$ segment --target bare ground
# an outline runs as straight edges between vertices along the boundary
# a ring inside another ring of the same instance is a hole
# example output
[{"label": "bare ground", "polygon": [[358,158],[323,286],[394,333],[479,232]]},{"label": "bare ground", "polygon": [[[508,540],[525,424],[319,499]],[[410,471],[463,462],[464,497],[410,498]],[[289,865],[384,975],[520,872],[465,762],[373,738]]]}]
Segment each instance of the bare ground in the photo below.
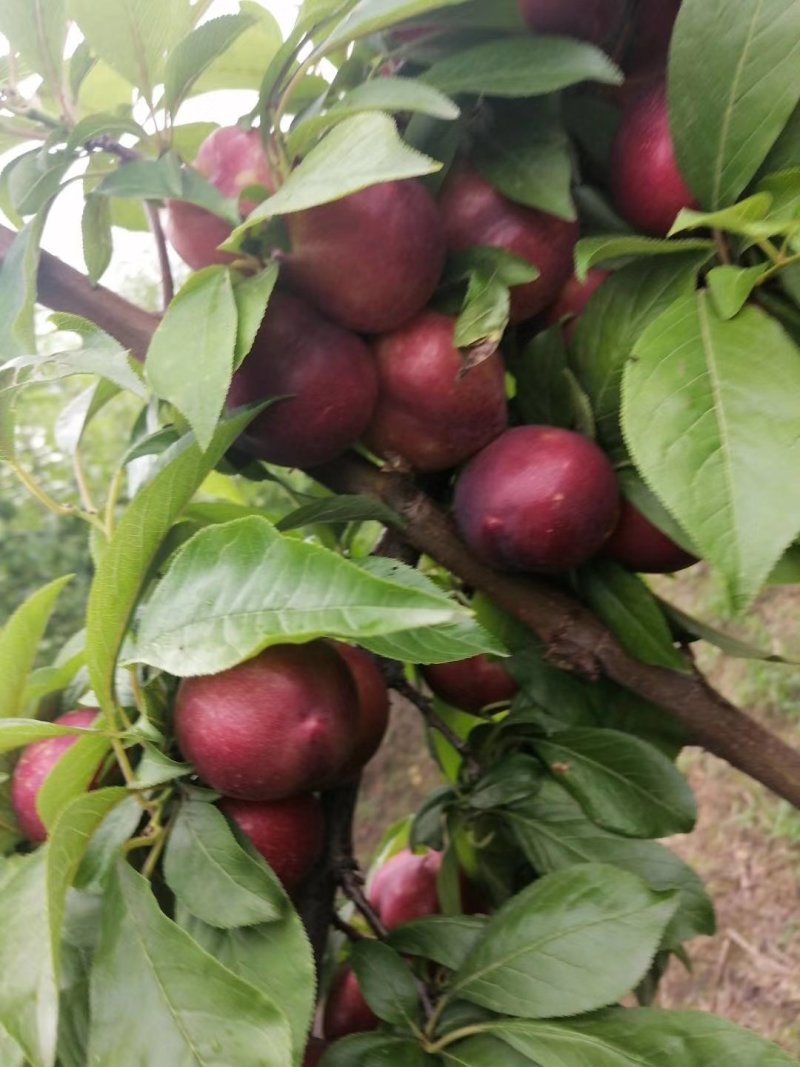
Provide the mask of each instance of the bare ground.
[{"label": "bare ground", "polygon": [[[700,816],[696,832],[668,843],[702,875],[718,908],[718,932],[715,937],[698,939],[689,946],[692,974],[675,961],[662,987],[659,1002],[664,1008],[710,1010],[778,1042],[791,1054],[800,1058],[800,815],[718,759],[692,749],[683,754],[682,764],[697,794]],[[357,848],[365,860],[388,824],[414,810],[440,779],[427,753],[422,726],[411,707],[397,704],[387,741],[366,772],[359,814]],[[698,657],[714,684],[791,742],[800,746],[800,668],[727,659],[707,648]],[[728,630],[782,655],[800,660],[800,591],[779,588],[766,593],[744,627],[726,624]],[[661,584],[659,591],[687,611],[698,610],[707,620],[716,600],[713,587],[699,567],[687,577]]]}]

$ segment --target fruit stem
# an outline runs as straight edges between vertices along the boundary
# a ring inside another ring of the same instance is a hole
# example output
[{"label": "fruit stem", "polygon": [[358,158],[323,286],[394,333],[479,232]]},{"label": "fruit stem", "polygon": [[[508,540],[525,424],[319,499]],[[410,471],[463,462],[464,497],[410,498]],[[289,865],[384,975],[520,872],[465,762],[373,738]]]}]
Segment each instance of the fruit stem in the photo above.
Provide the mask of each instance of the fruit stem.
[{"label": "fruit stem", "polygon": [[780,261],[776,263],[759,278],[757,285],[762,286],[773,278],[783,270],[796,265],[800,262],[800,254],[796,254],[786,257],[781,256]]},{"label": "fruit stem", "polygon": [[426,1044],[425,1050],[428,1054],[435,1055],[443,1051],[450,1046],[461,1040],[487,1032],[488,1028],[486,1024],[475,1024],[477,1025],[468,1026],[445,1035],[440,1041]]},{"label": "fruit stem", "polygon": [[166,310],[174,296],[174,283],[164,231],[157,206],[153,203],[148,201],[145,206],[149,224],[156,245],[161,276],[162,298],[163,309]]},{"label": "fruit stem", "polygon": [[33,479],[14,459],[6,461],[24,486],[47,510],[60,517],[76,517],[80,518],[104,532],[104,526],[96,516],[70,505],[62,505],[56,501],[43,489]]}]

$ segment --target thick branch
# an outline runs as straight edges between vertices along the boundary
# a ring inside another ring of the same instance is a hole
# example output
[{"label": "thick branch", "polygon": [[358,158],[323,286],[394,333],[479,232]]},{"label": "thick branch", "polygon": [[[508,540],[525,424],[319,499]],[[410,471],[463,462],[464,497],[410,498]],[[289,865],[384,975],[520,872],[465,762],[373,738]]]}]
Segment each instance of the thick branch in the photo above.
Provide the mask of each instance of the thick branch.
[{"label": "thick branch", "polygon": [[584,605],[543,580],[499,573],[478,560],[461,541],[450,519],[405,476],[382,472],[354,456],[311,472],[327,487],[338,492],[369,495],[381,500],[407,520],[404,536],[411,545],[437,561],[470,586],[481,590],[502,608],[530,627],[543,640],[554,663],[590,678],[603,674],[662,708],[684,725],[694,741],[800,808],[800,754],[722,697],[698,673],[682,673],[644,664],[628,654],[602,623]]},{"label": "thick branch", "polygon": [[[144,359],[150,340],[159,320],[157,316],[131,304],[112,291],[100,286],[92,287],[85,276],[44,251],[41,256],[38,277],[38,301],[51,309],[79,315],[89,319],[113,336],[139,359]],[[8,253],[16,234],[8,228],[0,226],[0,260]]]},{"label": "thick branch", "polygon": [[[643,664],[628,654],[600,621],[579,602],[542,580],[498,573],[479,561],[460,540],[449,518],[404,475],[382,472],[353,456],[314,471],[314,476],[333,491],[369,495],[386,503],[406,520],[405,539],[415,550],[430,556],[470,586],[481,590],[499,605],[531,628],[545,644],[553,662],[590,678],[603,674],[657,705],[685,726],[694,741],[800,808],[800,754],[714,691],[700,674],[686,674]],[[85,278],[49,255],[44,255],[39,278],[39,300],[52,308],[74,312],[90,318],[141,357],[159,318],[133,306],[115,294],[100,288],[93,289]],[[14,234],[0,227],[0,257],[6,253]]]}]

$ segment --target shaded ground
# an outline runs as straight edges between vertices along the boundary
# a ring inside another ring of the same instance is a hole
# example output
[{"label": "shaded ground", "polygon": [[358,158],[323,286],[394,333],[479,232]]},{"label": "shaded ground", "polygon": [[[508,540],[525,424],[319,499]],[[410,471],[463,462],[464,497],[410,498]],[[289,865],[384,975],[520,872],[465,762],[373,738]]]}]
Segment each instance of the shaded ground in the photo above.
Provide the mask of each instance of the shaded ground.
[{"label": "shaded ground", "polygon": [[[800,815],[724,763],[696,750],[687,750],[681,761],[697,795],[701,819],[694,834],[669,842],[706,880],[717,907],[719,932],[715,937],[698,939],[690,946],[693,974],[674,962],[663,986],[659,1003],[666,1008],[711,1010],[780,1043],[788,1052],[800,1058]],[[440,779],[426,751],[423,732],[416,713],[405,705],[396,706],[388,740],[366,773],[358,822],[358,850],[365,860],[388,824],[414,810]],[[790,741],[800,746],[800,668],[746,661],[732,661],[707,648],[698,658],[716,686]],[[745,626],[724,624],[726,629],[770,651],[800,659],[800,591],[776,588],[764,596]],[[712,620],[717,601],[713,587],[699,568],[688,577],[663,583],[659,591],[684,609]]]}]

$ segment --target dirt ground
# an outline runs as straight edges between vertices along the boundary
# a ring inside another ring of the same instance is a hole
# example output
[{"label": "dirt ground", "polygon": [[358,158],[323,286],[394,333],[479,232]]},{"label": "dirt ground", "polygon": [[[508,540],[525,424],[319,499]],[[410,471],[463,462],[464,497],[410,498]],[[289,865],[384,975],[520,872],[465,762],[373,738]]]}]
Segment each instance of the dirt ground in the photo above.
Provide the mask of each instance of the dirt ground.
[{"label": "dirt ground", "polygon": [[[680,758],[698,798],[700,817],[695,832],[668,843],[704,877],[717,908],[718,932],[714,938],[699,938],[689,946],[693,972],[689,973],[675,960],[663,984],[658,1003],[665,1008],[710,1010],[772,1039],[800,1060],[800,815],[718,759],[691,748]],[[358,822],[358,849],[365,860],[388,824],[413,810],[440,779],[427,753],[420,723],[408,706],[396,706],[388,740],[366,773]],[[698,658],[716,686],[794,744],[800,746],[800,668],[726,659],[704,646]],[[745,627],[725,623],[725,628],[774,652],[800,659],[800,592],[777,588],[764,596]],[[697,610],[707,620],[713,619],[714,593],[705,575],[693,572],[686,578],[670,582],[659,590],[686,611]]]}]

